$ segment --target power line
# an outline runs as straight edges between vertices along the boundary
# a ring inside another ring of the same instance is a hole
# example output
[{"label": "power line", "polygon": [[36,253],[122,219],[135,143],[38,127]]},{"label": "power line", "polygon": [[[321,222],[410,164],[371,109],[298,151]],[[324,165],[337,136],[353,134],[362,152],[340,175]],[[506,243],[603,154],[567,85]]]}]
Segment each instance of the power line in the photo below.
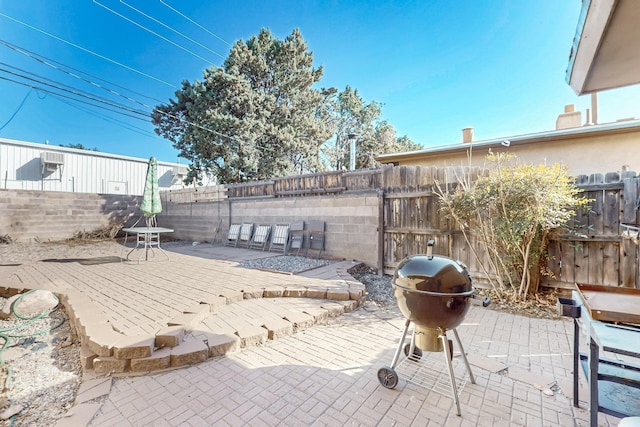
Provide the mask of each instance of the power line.
[{"label": "power line", "polygon": [[203,26],[187,16],[164,1],[160,0],[160,3],[179,15],[193,24],[197,26],[212,36],[226,44],[230,47],[233,46],[228,42],[219,36],[209,30]]},{"label": "power line", "polygon": [[141,128],[132,125],[123,121],[107,116],[103,114],[98,114],[88,109],[79,106],[75,104],[64,99],[53,97],[58,101],[63,103],[71,107],[79,110],[85,113],[106,121],[113,123],[127,129],[147,137],[153,137],[158,136],[153,133]]},{"label": "power line", "polygon": [[[62,87],[67,88],[68,92],[74,93],[77,92],[83,94],[87,97],[92,97],[94,94],[91,92],[85,90],[79,89],[75,87],[55,80],[8,64],[0,61],[0,65],[11,68],[13,69],[51,83],[50,87],[54,87],[60,89],[54,86],[54,84]],[[0,72],[4,72],[10,74],[40,83],[45,84],[43,82],[28,78],[24,75],[22,75],[0,68]],[[105,98],[100,97],[98,98],[106,102],[111,102]],[[148,106],[149,109],[154,107]]]},{"label": "power line", "polygon": [[118,84],[99,77],[50,58],[4,40],[0,39],[0,43],[13,50],[51,68],[87,82],[89,81],[53,64],[58,64],[58,65],[93,78],[100,81],[107,83],[113,86],[127,91],[142,97],[161,103],[164,101],[162,101]]},{"label": "power line", "polygon": [[120,0],[120,4],[121,3],[128,7],[147,18],[153,21],[175,33],[179,35],[187,40],[208,51],[218,56],[223,59],[227,59],[223,55],[209,48],[203,44],[175,29],[166,24],[159,20],[153,17],[130,5],[122,0]]},{"label": "power line", "polygon": [[0,12],[0,16],[2,16],[17,23],[40,33],[69,45],[104,60],[129,70],[163,84],[173,88],[177,86],[163,80],[121,63],[83,47],[54,35],[43,30],[26,23]]},{"label": "power line", "polygon": [[[112,102],[104,98],[97,97],[92,94],[76,89],[78,88],[67,89],[61,86],[49,83],[20,74],[1,68],[0,67],[0,72],[4,72],[20,78],[40,84],[65,92],[107,105],[137,114],[142,115],[146,115],[150,114],[143,111],[133,109],[123,105]],[[68,86],[67,84],[62,86]]]},{"label": "power line", "polygon": [[[98,57],[102,59],[120,66],[157,81],[175,88],[172,84],[164,81],[120,63],[76,44],[63,39],[38,28],[18,20],[5,14],[0,12],[0,16],[2,16],[26,27]],[[39,87],[0,76],[0,79],[18,84],[48,93],[52,95],[61,97],[126,116],[141,120],[145,119],[128,114],[65,95]],[[241,142],[245,142],[238,137],[226,135],[222,133],[196,123],[192,122],[173,114],[154,109],[154,111],[162,115],[170,117],[181,122],[209,132],[232,141]],[[220,40],[230,45],[229,43],[209,31],[177,10],[160,0],[163,4]],[[108,105],[138,114],[150,116],[149,113],[140,112],[117,104],[108,103]],[[78,94],[77,95],[104,103],[107,103],[97,99]],[[76,94],[72,91],[59,88],[57,89]],[[45,85],[52,86],[43,82],[37,82]],[[34,80],[24,76],[20,76],[29,80]],[[272,149],[267,149],[267,151],[275,151]]]},{"label": "power line", "polygon": [[[84,78],[76,74],[72,73],[53,65],[27,54],[27,56],[35,60],[53,68],[90,85],[104,90],[111,94],[121,97],[129,101],[140,105],[147,108],[153,109],[154,107],[137,100],[106,87],[93,81]],[[52,81],[58,84],[76,89],[70,86],[27,71],[1,62],[0,63],[29,74],[38,76],[40,78]],[[18,49],[14,49],[19,53],[23,53]],[[6,44],[0,39],[0,44]],[[89,93],[84,91],[82,92]],[[158,102],[162,102],[158,100]]]},{"label": "power line", "polygon": [[27,87],[56,96],[69,99],[74,101],[102,109],[133,118],[139,120],[145,121],[145,119],[141,117],[135,116],[119,111],[101,106],[102,105],[95,104],[75,98],[40,87],[39,87],[26,83],[0,76],[0,80],[3,80]]},{"label": "power line", "polygon": [[214,62],[207,59],[184,47],[163,36],[144,26],[125,16],[106,6],[100,3],[96,0],[92,2],[121,18],[137,26],[171,44],[200,59],[209,64],[214,65]]},{"label": "power line", "polygon": [[30,94],[32,90],[30,88],[29,90],[16,110],[7,121],[1,126],[0,127],[0,131],[6,127],[13,119],[18,113],[22,108]]}]

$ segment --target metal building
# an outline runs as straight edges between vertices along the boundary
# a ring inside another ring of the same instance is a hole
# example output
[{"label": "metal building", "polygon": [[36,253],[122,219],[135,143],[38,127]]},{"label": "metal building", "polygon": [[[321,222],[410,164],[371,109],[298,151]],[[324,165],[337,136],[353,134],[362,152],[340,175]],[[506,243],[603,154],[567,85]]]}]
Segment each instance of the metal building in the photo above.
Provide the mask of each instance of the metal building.
[{"label": "metal building", "polygon": [[[142,195],[149,160],[100,152],[13,140],[0,138],[0,189],[11,189],[74,192],[106,194]],[[161,190],[184,188],[183,180],[186,176],[187,166],[183,164],[158,161],[159,186]]]}]

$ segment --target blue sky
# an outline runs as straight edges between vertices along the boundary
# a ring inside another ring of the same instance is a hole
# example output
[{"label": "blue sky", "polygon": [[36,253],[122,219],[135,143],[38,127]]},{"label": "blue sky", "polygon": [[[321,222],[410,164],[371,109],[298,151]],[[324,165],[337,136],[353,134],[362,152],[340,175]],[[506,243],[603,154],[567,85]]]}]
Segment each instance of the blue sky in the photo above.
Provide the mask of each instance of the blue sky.
[{"label": "blue sky", "polygon": [[[355,87],[365,100],[383,103],[382,116],[394,126],[400,135],[406,135],[426,148],[461,143],[461,128],[474,126],[476,140],[511,136],[554,129],[556,117],[570,103],[584,113],[590,106],[590,96],[577,97],[564,79],[581,5],[579,0],[499,1],[270,1],[84,0],[0,0],[0,40],[15,48],[0,44],[0,137],[55,145],[80,144],[100,151],[145,158],[152,156],[164,161],[179,161],[171,143],[155,135],[151,123],[64,99],[6,80],[27,81],[15,74],[67,84],[66,90],[83,90],[137,110],[170,100],[182,80],[201,79],[204,68],[222,63],[234,41],[248,38],[267,27],[279,38],[284,38],[298,27],[314,55],[316,65],[324,66],[323,87]],[[640,116],[639,86],[603,92],[599,96],[600,123]],[[86,73],[83,78],[126,94],[132,101],[128,101],[45,65],[14,49],[20,48]],[[136,26],[105,8],[110,9],[158,33],[193,53],[188,52]],[[202,44],[206,49],[185,39],[132,9],[137,9]],[[199,27],[170,9],[174,8],[208,30]]]}]

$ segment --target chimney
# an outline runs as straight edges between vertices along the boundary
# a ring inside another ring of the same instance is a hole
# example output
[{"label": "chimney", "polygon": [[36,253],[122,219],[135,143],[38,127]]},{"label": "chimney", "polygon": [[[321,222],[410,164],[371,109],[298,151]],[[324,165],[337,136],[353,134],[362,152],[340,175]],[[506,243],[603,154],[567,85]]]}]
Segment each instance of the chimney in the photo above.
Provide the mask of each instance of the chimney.
[{"label": "chimney", "polygon": [[598,103],[597,92],[593,92],[591,95],[592,118],[591,122],[594,124],[598,124]]},{"label": "chimney", "polygon": [[463,129],[462,130],[462,135],[463,143],[471,143],[473,140],[473,136],[474,128],[472,127],[467,127]]},{"label": "chimney", "polygon": [[565,106],[564,113],[559,115],[556,121],[556,130],[580,127],[582,124],[582,112],[575,112],[575,104],[570,104]]}]

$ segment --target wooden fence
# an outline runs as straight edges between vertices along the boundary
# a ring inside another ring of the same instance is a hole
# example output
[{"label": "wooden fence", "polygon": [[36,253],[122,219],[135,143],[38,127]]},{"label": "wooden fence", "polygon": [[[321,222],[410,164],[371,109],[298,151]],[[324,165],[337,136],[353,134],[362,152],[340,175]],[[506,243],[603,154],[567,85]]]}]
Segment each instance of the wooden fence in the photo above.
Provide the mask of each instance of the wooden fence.
[{"label": "wooden fence", "polygon": [[638,191],[640,179],[634,172],[623,172],[622,175],[614,173],[577,177],[576,185],[584,190],[584,195],[592,200],[590,209],[581,211],[576,216],[576,232],[586,234],[582,236],[574,234],[561,234],[551,241],[548,249],[549,259],[548,267],[554,276],[547,281],[550,286],[571,287],[574,283],[632,287],[639,288],[638,255],[638,246],[633,240],[622,237],[625,225],[634,225],[638,223]]},{"label": "wooden fence", "polygon": [[[386,166],[380,169],[344,172],[331,172],[282,178],[272,180],[224,186],[227,199],[273,197],[298,197],[359,192],[374,192],[382,194],[380,250],[379,258],[385,273],[391,273],[404,256],[426,252],[428,240],[435,240],[434,252],[460,260],[467,265],[471,274],[477,279],[484,277],[482,260],[477,261],[461,232],[440,211],[435,185],[453,185],[460,179],[474,180],[486,172],[478,168],[450,167]],[[548,268],[552,275],[543,280],[543,285],[554,287],[572,287],[575,282],[640,288],[638,261],[638,245],[631,239],[623,239],[621,231],[622,224],[638,224],[638,199],[640,179],[633,171],[576,177],[576,185],[583,189],[586,197],[593,200],[590,210],[581,211],[576,216],[576,231],[587,235],[582,237],[575,233],[567,233],[556,236],[550,243]],[[216,193],[219,201],[224,191],[218,187],[188,196],[174,191],[169,196],[171,201],[211,201]],[[472,240],[477,253],[483,253],[479,243]]]},{"label": "wooden fence", "polygon": [[341,172],[328,172],[287,177],[271,180],[227,185],[227,193],[229,198],[284,197],[295,197],[342,193],[346,192],[371,191],[380,188],[380,181],[381,171],[377,168],[368,170]]}]

